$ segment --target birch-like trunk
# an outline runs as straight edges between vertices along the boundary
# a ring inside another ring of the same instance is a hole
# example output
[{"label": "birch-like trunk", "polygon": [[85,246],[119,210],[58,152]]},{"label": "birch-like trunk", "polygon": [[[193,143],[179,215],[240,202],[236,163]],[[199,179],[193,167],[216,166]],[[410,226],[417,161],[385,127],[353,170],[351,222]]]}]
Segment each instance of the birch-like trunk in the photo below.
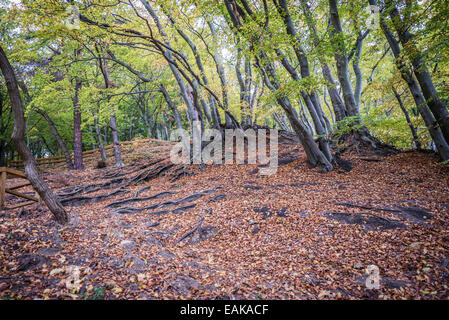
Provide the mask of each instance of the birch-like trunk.
[{"label": "birch-like trunk", "polygon": [[58,223],[64,224],[68,222],[69,219],[67,213],[54,194],[41,177],[33,156],[27,146],[24,139],[25,126],[25,122],[21,98],[16,78],[13,69],[10,64],[5,53],[0,46],[0,68],[4,76],[10,98],[14,121],[14,127],[11,139],[12,143],[18,152],[22,159],[24,164],[26,176],[43,201],[44,201]]}]

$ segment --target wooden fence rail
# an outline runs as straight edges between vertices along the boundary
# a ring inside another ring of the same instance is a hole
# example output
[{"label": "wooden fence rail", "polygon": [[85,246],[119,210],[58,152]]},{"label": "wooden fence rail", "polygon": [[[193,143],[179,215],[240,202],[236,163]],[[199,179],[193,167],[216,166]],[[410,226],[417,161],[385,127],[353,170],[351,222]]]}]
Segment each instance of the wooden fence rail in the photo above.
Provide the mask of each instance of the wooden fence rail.
[{"label": "wooden fence rail", "polygon": [[[5,167],[0,167],[0,209],[14,209],[29,205],[40,201],[38,198],[25,194],[23,194],[15,190],[31,185],[26,176],[23,172],[9,168]],[[20,203],[14,206],[10,207],[6,207],[6,193],[22,198],[29,200],[30,201]],[[12,187],[7,188],[6,183],[8,178],[20,178],[28,181]]]},{"label": "wooden fence rail", "polygon": [[[35,159],[37,165],[45,165],[63,163],[67,162],[65,156],[52,156],[54,157],[38,158]],[[154,139],[139,139],[141,140],[129,141],[123,142],[119,144],[120,147],[134,144],[138,144],[148,142],[168,143],[169,141]],[[100,156],[100,149],[92,149],[82,152],[83,159],[87,159]],[[10,167],[14,167],[19,168],[24,166],[22,160],[11,160],[9,163]],[[114,145],[111,145],[104,147],[106,152],[113,152]],[[75,155],[71,154],[72,161]]]}]

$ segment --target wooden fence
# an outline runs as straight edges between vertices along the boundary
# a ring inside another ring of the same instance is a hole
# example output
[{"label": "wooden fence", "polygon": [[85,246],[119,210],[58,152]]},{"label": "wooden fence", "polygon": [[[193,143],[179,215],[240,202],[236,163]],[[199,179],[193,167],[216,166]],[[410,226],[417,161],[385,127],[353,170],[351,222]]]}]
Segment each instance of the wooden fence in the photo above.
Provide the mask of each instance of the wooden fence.
[{"label": "wooden fence", "polygon": [[[35,160],[38,166],[43,165],[52,165],[66,162],[65,156],[53,156],[55,157],[40,158],[36,158]],[[118,145],[121,147],[148,142],[169,143],[169,141],[154,139],[140,139],[138,140],[122,142]],[[98,158],[100,157],[100,149],[93,149],[82,152],[83,159]],[[9,162],[10,167],[20,168],[24,166],[22,160],[13,160]],[[110,152],[112,156],[114,145],[110,145],[105,147],[104,148],[106,153]],[[72,162],[75,155],[71,154]]]},{"label": "wooden fence", "polygon": [[[0,209],[14,209],[18,208],[35,203],[36,202],[40,202],[38,198],[25,194],[23,194],[15,190],[31,185],[26,176],[23,172],[19,171],[9,168],[4,167],[0,167]],[[6,207],[6,193],[22,198],[29,200],[30,201],[23,202],[11,207]],[[18,185],[7,188],[6,183],[8,178],[19,178],[27,180],[25,183],[18,184]]]}]

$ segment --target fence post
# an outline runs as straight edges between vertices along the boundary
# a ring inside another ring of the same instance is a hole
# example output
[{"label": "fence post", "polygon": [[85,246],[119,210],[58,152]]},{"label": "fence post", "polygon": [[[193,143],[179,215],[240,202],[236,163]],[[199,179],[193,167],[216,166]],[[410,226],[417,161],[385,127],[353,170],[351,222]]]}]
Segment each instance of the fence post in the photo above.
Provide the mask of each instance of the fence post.
[{"label": "fence post", "polygon": [[5,205],[6,196],[5,192],[6,188],[6,180],[7,174],[6,170],[3,169],[5,168],[0,168],[0,209],[3,209]]}]

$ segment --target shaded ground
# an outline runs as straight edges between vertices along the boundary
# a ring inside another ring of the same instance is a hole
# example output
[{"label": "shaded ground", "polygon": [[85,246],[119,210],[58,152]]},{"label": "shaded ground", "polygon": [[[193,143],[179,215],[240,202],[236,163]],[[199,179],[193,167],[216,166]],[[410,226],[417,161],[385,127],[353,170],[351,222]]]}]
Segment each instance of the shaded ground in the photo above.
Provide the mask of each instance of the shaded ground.
[{"label": "shaded ground", "polygon": [[[183,298],[206,299],[388,299],[447,299],[449,295],[449,174],[447,167],[439,166],[434,156],[420,153],[407,153],[378,158],[384,161],[359,160],[356,154],[343,156],[354,164],[351,172],[340,170],[325,174],[307,168],[303,151],[290,144],[283,144],[279,152],[282,160],[277,175],[260,177],[257,165],[192,166],[186,169],[175,166],[167,169],[159,175],[151,176],[169,161],[148,165],[168,155],[162,151],[138,160],[135,151],[125,167],[49,173],[44,177],[61,197],[73,217],[70,225],[58,228],[47,209],[36,204],[24,210],[0,211],[0,296],[5,299],[69,299],[164,299]],[[365,286],[365,270],[368,265],[376,265],[380,268],[381,290],[368,290]]]}]

